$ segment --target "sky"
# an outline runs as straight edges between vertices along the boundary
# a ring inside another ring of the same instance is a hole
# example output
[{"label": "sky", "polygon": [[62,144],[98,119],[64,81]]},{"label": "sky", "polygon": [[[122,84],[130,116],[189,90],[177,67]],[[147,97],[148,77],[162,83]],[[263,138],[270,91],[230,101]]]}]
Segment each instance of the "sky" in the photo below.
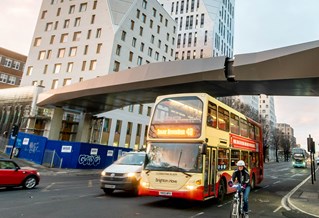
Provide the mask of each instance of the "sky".
[{"label": "sky", "polygon": [[[235,0],[235,24],[234,47],[234,54],[242,54],[263,51],[312,41],[319,40],[319,15],[318,11],[319,5],[319,0]],[[28,56],[28,54],[32,39],[42,0],[0,0],[0,47],[8,49]],[[293,97],[275,96],[275,106],[277,122],[289,124],[294,130],[294,134],[298,143],[306,149],[307,138],[310,134],[316,143],[316,151],[319,151],[319,97]]]}]

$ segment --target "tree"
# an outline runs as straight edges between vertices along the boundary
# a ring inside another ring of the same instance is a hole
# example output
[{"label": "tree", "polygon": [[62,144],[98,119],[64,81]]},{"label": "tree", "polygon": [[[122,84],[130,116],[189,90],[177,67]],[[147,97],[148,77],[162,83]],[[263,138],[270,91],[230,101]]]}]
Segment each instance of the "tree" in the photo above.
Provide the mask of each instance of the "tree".
[{"label": "tree", "polygon": [[[271,130],[269,125],[269,121],[262,117],[260,120],[261,126],[262,124],[263,140],[263,148],[264,160],[262,161],[266,162],[266,157],[267,152],[269,152],[269,148],[271,143],[271,134],[272,136]],[[268,154],[268,162],[269,160],[269,153]]]},{"label": "tree", "polygon": [[272,133],[273,143],[275,148],[276,162],[279,162],[278,155],[278,151],[280,146],[282,134],[283,133],[279,130],[281,129],[275,128]]}]

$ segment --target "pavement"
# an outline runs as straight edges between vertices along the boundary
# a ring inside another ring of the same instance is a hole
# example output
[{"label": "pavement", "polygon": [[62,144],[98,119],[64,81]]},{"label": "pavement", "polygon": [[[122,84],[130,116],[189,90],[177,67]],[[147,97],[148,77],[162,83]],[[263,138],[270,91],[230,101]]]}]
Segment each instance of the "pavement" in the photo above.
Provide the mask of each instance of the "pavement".
[{"label": "pavement", "polygon": [[[82,175],[94,175],[99,176],[103,169],[76,169],[56,168],[52,168],[37,164],[33,162],[18,158],[14,157],[12,159],[21,167],[31,167],[37,169],[41,176],[42,175],[47,175],[51,176],[56,175]],[[0,158],[5,158],[9,159],[11,157],[10,156],[0,151]]]},{"label": "pavement", "polygon": [[309,176],[287,195],[287,202],[290,208],[294,210],[297,210],[303,213],[313,217],[319,217],[319,166],[315,165],[316,170],[315,172],[315,176],[313,177]]},{"label": "pavement", "polygon": [[[284,206],[286,210],[297,210],[311,217],[319,217],[319,166],[315,164],[316,172],[316,177],[312,179],[311,176],[308,177],[287,194],[283,199],[282,203],[288,206]],[[103,169],[69,169],[51,168],[41,165],[22,159],[16,158],[14,156],[13,160],[17,162],[21,166],[26,166],[35,168],[39,171],[41,175],[94,175],[99,176]],[[5,154],[0,151],[0,158],[9,158],[9,155]]]}]

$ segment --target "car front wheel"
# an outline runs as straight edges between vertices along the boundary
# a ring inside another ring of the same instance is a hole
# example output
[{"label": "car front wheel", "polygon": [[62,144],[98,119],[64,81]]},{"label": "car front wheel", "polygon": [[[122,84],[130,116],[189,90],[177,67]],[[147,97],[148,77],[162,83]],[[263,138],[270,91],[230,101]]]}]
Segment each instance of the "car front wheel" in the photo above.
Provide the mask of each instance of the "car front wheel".
[{"label": "car front wheel", "polygon": [[26,180],[24,182],[23,187],[27,189],[31,189],[35,187],[37,183],[36,178],[33,176],[26,178]]}]

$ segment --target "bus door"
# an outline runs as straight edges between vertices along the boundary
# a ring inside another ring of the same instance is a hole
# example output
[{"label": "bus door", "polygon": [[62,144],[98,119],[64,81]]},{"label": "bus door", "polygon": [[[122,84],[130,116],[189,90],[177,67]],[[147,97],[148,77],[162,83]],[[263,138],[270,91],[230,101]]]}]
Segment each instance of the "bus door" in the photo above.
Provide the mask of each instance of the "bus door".
[{"label": "bus door", "polygon": [[213,194],[215,191],[215,186],[216,170],[215,166],[216,160],[216,149],[210,148],[207,149],[207,154],[205,157],[205,162],[204,181],[204,195],[205,197],[213,195]]}]

